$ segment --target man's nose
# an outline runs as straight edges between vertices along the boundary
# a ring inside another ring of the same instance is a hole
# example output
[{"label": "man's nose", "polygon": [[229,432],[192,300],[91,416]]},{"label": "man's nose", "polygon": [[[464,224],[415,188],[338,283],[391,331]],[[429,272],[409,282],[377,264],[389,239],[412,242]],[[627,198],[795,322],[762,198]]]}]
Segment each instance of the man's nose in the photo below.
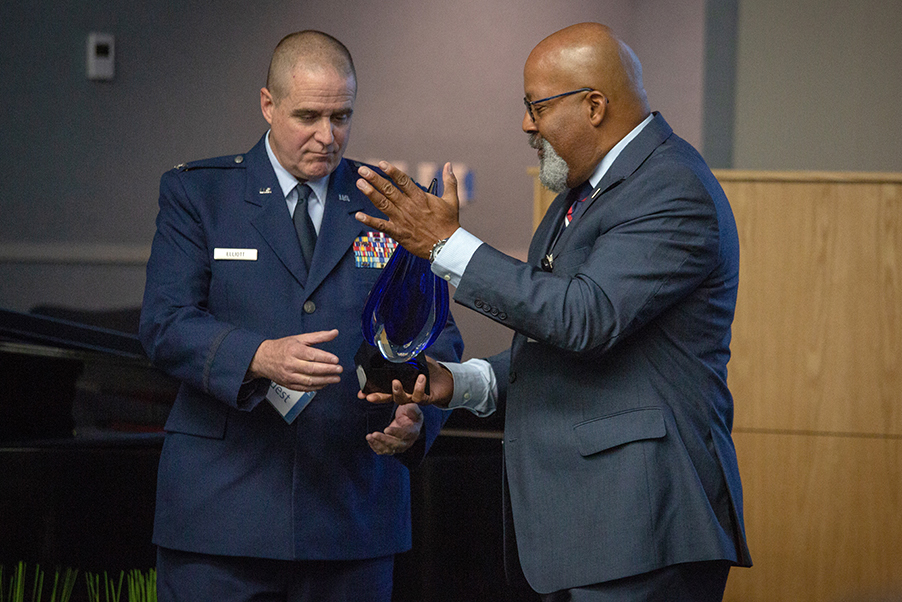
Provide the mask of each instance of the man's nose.
[{"label": "man's nose", "polygon": [[528,111],[524,110],[524,115],[522,123],[522,127],[523,131],[529,134],[533,133],[538,131],[535,123],[530,116]]},{"label": "man's nose", "polygon": [[315,135],[317,141],[327,146],[331,144],[334,140],[334,134],[332,121],[328,118],[323,118],[318,123]]}]

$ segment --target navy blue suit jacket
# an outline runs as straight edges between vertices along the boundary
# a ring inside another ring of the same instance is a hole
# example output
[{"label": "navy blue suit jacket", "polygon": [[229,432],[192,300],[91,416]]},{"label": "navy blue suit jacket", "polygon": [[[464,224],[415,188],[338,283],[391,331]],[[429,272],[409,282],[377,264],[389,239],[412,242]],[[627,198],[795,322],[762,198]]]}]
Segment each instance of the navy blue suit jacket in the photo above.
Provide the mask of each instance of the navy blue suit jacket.
[{"label": "navy blue suit jacket", "polygon": [[[527,263],[519,262],[484,244],[476,251],[456,291],[454,299],[516,330],[511,350],[491,359],[506,412],[504,440],[505,466],[519,556],[525,576],[535,590],[544,593],[605,582],[678,563],[723,559],[743,566],[751,563],[745,539],[740,478],[731,432],[734,405],[726,383],[730,337],[738,284],[739,246],[732,211],[722,189],[699,154],[675,134],[661,116],[657,115],[623,151],[599,183],[600,194],[586,206],[553,244],[570,201],[562,193],[549,208],[532,241]],[[541,270],[541,259],[553,254],[553,272]]]},{"label": "navy blue suit jacket", "polygon": [[[157,229],[148,266],[140,335],[152,362],[183,382],[165,428],[167,432],[159,468],[154,543],[165,547],[203,553],[283,559],[344,559],[371,558],[404,551],[411,546],[409,470],[397,457],[379,456],[369,449],[364,435],[383,428],[391,421],[393,406],[374,406],[357,398],[358,385],[353,358],[362,340],[361,317],[366,297],[381,270],[356,266],[352,243],[367,230],[353,215],[358,211],[380,215],[356,187],[356,164],[344,159],[331,175],[323,220],[310,274],[306,269],[286,203],[262,140],[249,153],[196,162],[174,168],[162,176]],[[319,347],[338,356],[344,369],[341,382],[320,390],[291,426],[264,400],[268,380],[242,386],[250,361],[262,340],[335,328],[341,331],[336,339]],[[456,361],[463,350],[460,335],[451,318],[430,354]],[[439,432],[445,413],[431,408],[426,412],[425,445],[419,444],[405,455],[422,454]],[[214,260],[214,249],[255,249],[256,261]]]}]

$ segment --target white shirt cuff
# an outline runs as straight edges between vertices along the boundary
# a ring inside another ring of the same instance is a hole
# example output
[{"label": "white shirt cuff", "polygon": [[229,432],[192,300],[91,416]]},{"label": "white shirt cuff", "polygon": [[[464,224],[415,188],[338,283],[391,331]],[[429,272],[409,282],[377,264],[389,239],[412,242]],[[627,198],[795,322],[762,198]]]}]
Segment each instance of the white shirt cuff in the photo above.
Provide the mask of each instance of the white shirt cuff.
[{"label": "white shirt cuff", "polygon": [[484,242],[462,228],[458,228],[451,236],[437,255],[432,265],[432,272],[456,288],[459,284],[465,270],[474,253]]},{"label": "white shirt cuff", "polygon": [[497,384],[494,372],[491,366],[487,361],[480,359],[472,359],[462,364],[439,362],[451,372],[454,380],[454,390],[452,398],[448,405],[448,409],[464,408],[481,417],[490,416],[497,408]]}]

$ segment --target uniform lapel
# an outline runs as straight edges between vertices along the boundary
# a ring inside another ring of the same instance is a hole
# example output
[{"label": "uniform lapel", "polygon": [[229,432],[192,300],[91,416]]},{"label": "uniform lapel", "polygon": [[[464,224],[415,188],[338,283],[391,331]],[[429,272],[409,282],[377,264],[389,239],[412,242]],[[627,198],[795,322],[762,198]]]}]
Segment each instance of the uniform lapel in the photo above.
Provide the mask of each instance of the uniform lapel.
[{"label": "uniform lapel", "polygon": [[306,290],[310,293],[321,283],[336,266],[352,245],[355,239],[365,227],[355,219],[354,214],[372,207],[363,195],[356,187],[357,176],[355,163],[343,159],[330,178],[322,223],[318,236],[310,272],[307,279]]},{"label": "uniform lapel", "polygon": [[244,201],[255,207],[250,221],[252,225],[302,287],[307,279],[307,271],[298,240],[284,196],[266,152],[264,138],[245,156],[248,173],[247,188]]}]

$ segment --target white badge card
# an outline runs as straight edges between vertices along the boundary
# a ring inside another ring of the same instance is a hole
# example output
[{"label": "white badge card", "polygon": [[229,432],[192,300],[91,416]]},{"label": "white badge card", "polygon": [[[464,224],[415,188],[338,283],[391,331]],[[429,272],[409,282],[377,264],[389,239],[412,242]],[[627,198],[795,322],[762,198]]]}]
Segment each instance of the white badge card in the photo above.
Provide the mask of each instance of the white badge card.
[{"label": "white badge card", "polygon": [[300,413],[309,403],[316,393],[315,391],[305,392],[301,392],[285,388],[275,383],[271,382],[266,398],[290,425]]}]

